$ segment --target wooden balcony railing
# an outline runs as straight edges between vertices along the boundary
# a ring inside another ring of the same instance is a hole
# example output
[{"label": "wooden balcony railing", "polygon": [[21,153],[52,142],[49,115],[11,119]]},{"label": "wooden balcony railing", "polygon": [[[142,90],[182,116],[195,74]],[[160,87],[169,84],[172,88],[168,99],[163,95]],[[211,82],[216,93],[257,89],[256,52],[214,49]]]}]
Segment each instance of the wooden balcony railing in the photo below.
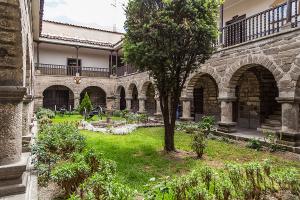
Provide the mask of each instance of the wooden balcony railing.
[{"label": "wooden balcony railing", "polygon": [[117,66],[115,74],[119,77],[120,76],[122,76],[132,74],[138,72],[138,70],[134,67],[130,65],[126,65],[118,67]]},{"label": "wooden balcony railing", "polygon": [[109,77],[110,75],[109,68],[104,68],[88,67],[84,67],[68,66],[64,65],[44,64],[36,64],[35,69],[39,71],[41,75],[58,75],[71,76],[75,76],[77,72],[78,73],[82,76],[95,77]]},{"label": "wooden balcony railing", "polygon": [[[221,30],[221,34],[219,43],[224,47],[232,46],[238,44],[256,39],[265,36],[277,33],[281,30],[283,26],[287,25],[287,21],[288,9],[287,3],[278,6],[264,11],[246,18],[240,20],[224,27]],[[293,28],[298,27],[299,23],[299,0],[293,0],[291,4],[291,22],[289,25]]]}]

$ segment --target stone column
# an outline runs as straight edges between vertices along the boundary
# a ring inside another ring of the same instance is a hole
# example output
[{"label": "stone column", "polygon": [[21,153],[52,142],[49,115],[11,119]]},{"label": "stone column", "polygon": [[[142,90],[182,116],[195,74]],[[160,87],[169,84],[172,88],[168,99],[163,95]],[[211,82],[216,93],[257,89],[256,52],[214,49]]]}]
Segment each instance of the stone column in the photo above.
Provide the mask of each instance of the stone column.
[{"label": "stone column", "polygon": [[300,144],[299,122],[299,101],[298,99],[290,98],[280,97],[276,99],[280,104],[281,102],[282,112],[282,125],[280,135],[281,143],[291,146],[299,146]]},{"label": "stone column", "polygon": [[219,98],[219,100],[221,103],[221,121],[217,124],[219,125],[218,130],[219,131],[223,132],[228,133],[236,132],[236,122],[233,122],[233,102],[236,101],[236,97],[221,97],[223,98]]},{"label": "stone column", "polygon": [[154,115],[159,117],[160,115],[161,117],[162,113],[160,103],[160,99],[157,97],[155,98],[156,102],[156,111]]},{"label": "stone column", "polygon": [[116,110],[120,110],[120,99],[121,99],[119,95],[116,95],[115,98],[115,108]]},{"label": "stone column", "polygon": [[180,99],[182,102],[182,117],[180,119],[183,121],[191,121],[194,119],[191,116],[191,100],[193,99],[186,97],[181,97],[181,99]]},{"label": "stone column", "polygon": [[141,97],[137,100],[139,100],[139,111],[137,112],[142,113],[146,113],[145,103],[146,99],[146,97]]},{"label": "stone column", "polygon": [[22,136],[25,136],[30,135],[30,131],[31,117],[30,103],[32,102],[32,95],[26,95],[24,98],[23,102],[22,119]]},{"label": "stone column", "polygon": [[0,86],[0,114],[1,112],[0,119],[0,165],[5,165],[20,161],[22,150],[22,116],[23,98],[26,92],[26,87],[8,86]]},{"label": "stone column", "polygon": [[129,111],[131,111],[131,105],[132,97],[127,97],[125,98],[126,100],[126,109]]},{"label": "stone column", "polygon": [[115,104],[115,97],[113,96],[109,96],[111,97],[107,97],[106,100],[106,107],[107,111],[112,112],[116,109]]},{"label": "stone column", "polygon": [[76,96],[75,98],[74,96],[74,108],[77,109],[79,107],[80,103],[80,97]]},{"label": "stone column", "polygon": [[35,96],[34,99],[34,111],[35,111],[39,110],[37,109],[43,106],[43,96],[42,95],[40,96]]}]

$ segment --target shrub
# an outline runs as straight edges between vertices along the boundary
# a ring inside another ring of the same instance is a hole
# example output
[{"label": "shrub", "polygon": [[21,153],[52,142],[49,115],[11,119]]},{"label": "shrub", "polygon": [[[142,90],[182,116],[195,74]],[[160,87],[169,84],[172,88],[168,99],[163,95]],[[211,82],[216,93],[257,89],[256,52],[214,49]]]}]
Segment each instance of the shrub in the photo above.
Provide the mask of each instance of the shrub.
[{"label": "shrub", "polygon": [[262,144],[258,139],[252,138],[254,139],[250,139],[247,145],[248,148],[254,149],[258,151],[260,151],[262,148]]},{"label": "shrub", "polygon": [[202,129],[204,132],[206,136],[211,133],[213,127],[215,123],[215,118],[212,116],[205,116],[203,117],[202,117],[201,121],[198,122],[198,128]]},{"label": "shrub", "polygon": [[204,151],[207,145],[207,139],[203,130],[201,129],[199,130],[195,130],[194,133],[192,141],[192,145],[191,145],[194,152],[196,152],[197,156],[197,158],[202,158],[202,157],[204,153]]},{"label": "shrub", "polygon": [[59,164],[52,170],[51,175],[51,179],[55,182],[61,187],[63,188],[66,194],[67,195],[71,194],[76,191],[77,187],[88,177],[90,173],[90,169],[88,165],[84,162],[64,162]]},{"label": "shrub", "polygon": [[52,120],[46,116],[45,115],[43,116],[38,121],[40,130],[44,129],[45,126],[52,124]]},{"label": "shrub", "polygon": [[275,132],[268,131],[263,133],[265,134],[264,141],[265,141],[270,152],[275,152],[279,150],[283,150],[278,144],[278,142],[280,138],[278,138]]},{"label": "shrub", "polygon": [[51,119],[55,117],[55,114],[52,110],[43,108],[39,108],[36,114],[37,119],[40,119],[44,117],[47,117]]},{"label": "shrub", "polygon": [[167,178],[157,182],[151,182],[146,186],[144,191],[145,195],[145,199],[178,199],[176,200],[195,199],[207,200],[214,199],[222,200],[237,199],[273,199],[272,197],[278,197],[278,193],[283,192],[289,192],[296,197],[300,195],[300,185],[299,174],[297,170],[292,168],[286,168],[281,170],[272,168],[270,162],[266,161],[261,163],[233,164],[226,164],[226,167],[221,169],[213,169],[207,166],[196,170],[186,175],[173,179]]},{"label": "shrub", "polygon": [[61,124],[55,124],[48,126],[44,126],[43,129],[40,129],[37,140],[35,145],[33,145],[32,152],[34,156],[34,163],[39,175],[39,185],[47,185],[50,178],[50,172],[54,165],[60,160],[65,159],[69,159],[74,152],[81,152],[85,146],[85,139],[79,132],[77,127],[72,123],[63,123]]},{"label": "shrub", "polygon": [[[86,92],[85,95],[83,99],[80,104],[78,109],[79,113],[87,115],[86,114],[88,114],[92,109],[92,104],[89,96]],[[85,112],[86,110],[86,113]]]}]

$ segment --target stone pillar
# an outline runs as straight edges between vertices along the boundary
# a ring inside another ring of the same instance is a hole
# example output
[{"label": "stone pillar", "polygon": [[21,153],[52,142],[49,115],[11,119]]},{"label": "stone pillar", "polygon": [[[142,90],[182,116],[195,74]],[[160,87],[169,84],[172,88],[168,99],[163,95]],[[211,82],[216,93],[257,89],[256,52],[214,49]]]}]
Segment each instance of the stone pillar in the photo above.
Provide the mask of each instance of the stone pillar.
[{"label": "stone pillar", "polygon": [[132,99],[133,98],[129,97],[124,98],[126,99],[126,109],[129,111],[131,111],[131,103]]},{"label": "stone pillar", "polygon": [[37,111],[39,109],[37,108],[43,107],[43,96],[35,96],[34,99],[34,111]]},{"label": "stone pillar", "polygon": [[221,121],[217,124],[219,125],[218,130],[219,131],[223,132],[228,133],[236,132],[236,122],[233,122],[233,102],[236,101],[236,97],[222,97],[224,98],[219,98],[219,100],[221,103]]},{"label": "stone pillar", "polygon": [[116,109],[115,106],[115,97],[113,96],[109,96],[111,97],[107,97],[106,100],[106,107],[107,111],[112,112]]},{"label": "stone pillar", "polygon": [[155,98],[156,102],[156,111],[154,115],[160,117],[158,116],[162,116],[162,113],[160,103],[160,99],[157,97]]},{"label": "stone pillar", "polygon": [[79,107],[80,103],[80,97],[74,97],[74,108],[77,109]]},{"label": "stone pillar", "polygon": [[191,100],[193,99],[186,97],[181,97],[182,105],[182,117],[180,119],[183,121],[191,121],[194,119],[191,116]]},{"label": "stone pillar", "polygon": [[282,112],[282,125],[280,135],[281,143],[282,143],[289,146],[299,146],[300,144],[299,122],[299,100],[292,98],[285,98],[280,97],[276,99],[280,104],[281,102]]},{"label": "stone pillar", "polygon": [[145,103],[146,99],[146,97],[140,97],[139,100],[139,111],[137,112],[142,113],[146,113]]},{"label": "stone pillar", "polygon": [[30,105],[32,101],[32,95],[26,95],[24,98],[23,102],[22,117],[22,136],[25,136],[30,135],[30,131],[31,117],[31,105]]},{"label": "stone pillar", "polygon": [[0,119],[0,165],[5,165],[20,161],[22,150],[22,116],[23,98],[26,92],[26,87],[8,86],[0,86],[0,114],[1,112]]},{"label": "stone pillar", "polygon": [[115,106],[116,110],[120,110],[120,99],[121,99],[119,95],[116,95],[115,100]]}]

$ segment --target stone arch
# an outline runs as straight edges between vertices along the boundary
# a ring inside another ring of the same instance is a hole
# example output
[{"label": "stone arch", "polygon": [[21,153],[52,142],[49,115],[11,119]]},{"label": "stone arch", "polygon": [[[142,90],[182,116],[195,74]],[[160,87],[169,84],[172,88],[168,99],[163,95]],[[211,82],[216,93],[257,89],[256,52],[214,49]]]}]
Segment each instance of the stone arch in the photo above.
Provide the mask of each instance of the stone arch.
[{"label": "stone arch", "polygon": [[62,108],[64,108],[70,110],[74,109],[74,93],[69,87],[62,85],[54,85],[47,87],[43,92],[43,107],[48,108],[54,110],[58,110]]},{"label": "stone arch", "polygon": [[155,101],[156,93],[154,84],[150,81],[147,81],[143,83],[140,90],[140,97],[144,98],[145,100],[145,109],[148,114],[153,115],[156,111],[156,99]]},{"label": "stone arch", "polygon": [[191,74],[190,75],[186,82],[185,86],[182,93],[182,96],[191,97],[192,97],[192,92],[191,92],[193,89],[192,84],[193,86],[193,81],[196,81],[198,77],[199,77],[205,74],[209,75],[215,82],[217,84],[218,88],[220,88],[221,78],[216,72],[215,74],[214,68],[208,64],[209,65],[206,65],[199,67],[196,71]]},{"label": "stone arch", "polygon": [[215,117],[218,121],[220,118],[220,108],[218,100],[218,96],[219,92],[218,85],[215,80],[210,74],[204,73],[198,73],[191,78],[187,84],[186,91],[186,97],[187,97],[192,100],[191,101],[191,116],[197,121],[198,121],[205,115],[215,116]]},{"label": "stone arch", "polygon": [[128,97],[131,101],[131,107],[127,109],[133,110],[131,111],[136,112],[139,110],[139,94],[137,85],[134,83],[130,83],[127,90],[127,99]]},{"label": "stone arch", "polygon": [[237,122],[239,127],[243,128],[247,128],[256,129],[261,127],[265,129],[278,130],[281,128],[281,120],[280,122],[281,112],[280,105],[276,99],[279,95],[279,91],[278,80],[281,78],[280,75],[269,70],[269,68],[259,64],[248,64],[239,68],[234,72],[225,86],[228,90],[227,97],[235,97],[237,100],[233,104],[233,121]]},{"label": "stone arch", "polygon": [[278,88],[280,88],[279,83],[280,79],[284,76],[284,74],[280,67],[279,67],[272,61],[267,57],[266,56],[258,55],[248,55],[250,56],[244,58],[237,61],[231,66],[226,69],[226,72],[223,80],[222,81],[222,92],[228,92],[232,94],[233,91],[234,93],[234,88],[237,82],[239,77],[246,71],[251,68],[255,66],[262,66],[271,72],[276,82]]},{"label": "stone arch", "polygon": [[89,96],[92,103],[93,107],[99,107],[97,106],[106,107],[106,98],[107,94],[106,94],[105,90],[98,86],[88,86],[81,91],[80,96],[80,103],[84,97],[84,96],[86,92]]},{"label": "stone arch", "polygon": [[120,84],[117,88],[116,93],[117,105],[118,103],[117,107],[121,110],[127,109],[126,108],[126,94],[125,87],[121,85]]}]

